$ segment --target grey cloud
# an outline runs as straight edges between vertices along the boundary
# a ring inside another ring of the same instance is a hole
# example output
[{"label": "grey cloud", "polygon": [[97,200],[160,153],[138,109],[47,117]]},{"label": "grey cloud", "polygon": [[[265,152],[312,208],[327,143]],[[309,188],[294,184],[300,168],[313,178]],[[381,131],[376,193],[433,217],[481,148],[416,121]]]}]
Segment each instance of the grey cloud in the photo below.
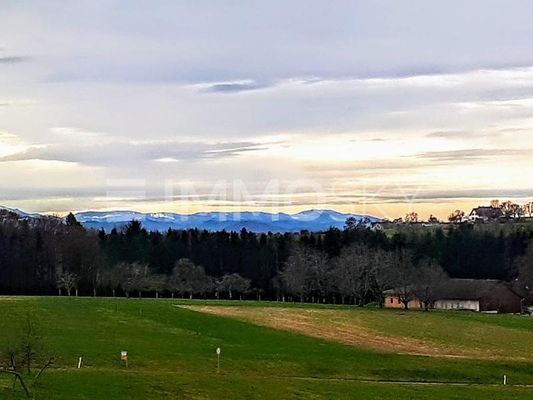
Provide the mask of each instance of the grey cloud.
[{"label": "grey cloud", "polygon": [[446,139],[451,138],[464,138],[466,134],[467,135],[471,135],[471,132],[469,132],[461,130],[450,130],[446,131],[437,131],[426,134],[426,137],[433,138],[442,138]]},{"label": "grey cloud", "polygon": [[372,138],[364,139],[365,138],[359,139],[350,139],[350,142],[353,143],[368,142],[366,141],[375,142],[385,142],[389,140],[389,139],[382,137],[370,137]]},{"label": "grey cloud", "polygon": [[[507,189],[473,190],[459,190],[443,191],[421,190],[419,189],[413,192],[414,194],[412,200],[421,202],[438,201],[447,201],[463,199],[482,199],[493,198],[497,199],[518,198],[527,198],[533,196],[533,188],[528,189],[511,190]],[[372,198],[379,201],[400,201],[405,200],[405,196],[400,196],[393,194],[380,194]]]},{"label": "grey cloud", "polygon": [[14,107],[18,105],[25,104],[20,102],[14,101],[3,101],[5,102],[0,102],[0,107]]},{"label": "grey cloud", "polygon": [[62,188],[47,188],[44,193],[42,187],[21,187],[20,186],[12,187],[7,186],[2,187],[2,201],[6,202],[11,201],[18,201],[30,199],[48,200],[52,199],[71,198],[87,198],[106,195],[106,187],[100,187],[96,186],[92,187]]},{"label": "grey cloud", "polygon": [[251,142],[241,142],[219,143],[214,144],[169,142],[143,143],[114,142],[103,144],[75,145],[69,144],[57,144],[45,146],[34,146],[23,152],[0,158],[0,162],[29,160],[34,159],[78,163],[93,166],[132,166],[132,164],[150,162],[162,159],[169,159],[179,161],[189,161],[215,159],[234,157],[243,152],[248,152],[262,149],[262,145]]},{"label": "grey cloud", "polygon": [[496,198],[500,199],[513,198],[525,198],[533,196],[533,188],[523,188],[521,189],[477,189],[459,190],[437,191],[422,191],[417,194],[416,198],[420,200],[446,200],[465,199],[488,198]]},{"label": "grey cloud", "polygon": [[380,193],[369,193],[356,190],[352,190],[348,193],[331,193],[323,195],[327,200],[328,204],[348,204],[357,199],[364,203],[403,202],[407,199],[417,202],[448,201],[463,199],[501,199],[528,198],[533,196],[533,188],[514,189],[476,189],[454,190],[432,190],[422,189],[417,186],[403,185],[399,188],[393,187],[385,187]]},{"label": "grey cloud", "polygon": [[468,149],[448,151],[439,151],[418,153],[415,157],[421,159],[426,159],[438,161],[455,161],[474,160],[485,159],[495,157],[502,157],[526,156],[533,155],[533,149],[481,149]]},{"label": "grey cloud", "polygon": [[343,78],[370,79],[392,79],[413,78],[425,76],[437,77],[441,75],[458,74],[462,74],[474,72],[481,70],[487,70],[500,71],[532,67],[533,60],[525,60],[516,62],[490,62],[482,64],[471,63],[459,66],[427,66],[422,63],[415,65],[409,65],[397,68],[387,68],[364,71],[354,76]]},{"label": "grey cloud", "polygon": [[430,132],[424,136],[428,138],[451,139],[479,138],[495,138],[500,136],[506,133],[513,133],[528,130],[524,128],[512,128],[508,129],[483,129],[461,130],[447,130]]},{"label": "grey cloud", "polygon": [[414,170],[420,167],[420,162],[410,157],[404,157],[400,159],[363,161],[356,160],[339,165],[333,160],[331,164],[327,165],[310,165],[306,166],[306,170],[308,170],[319,176],[333,176],[340,177],[349,176],[355,174],[359,176],[370,174],[380,175],[381,174],[388,174],[395,171],[405,171]]},{"label": "grey cloud", "polygon": [[[75,80],[163,81],[184,82],[222,81],[234,76],[246,76],[260,81],[266,79],[286,79],[296,76],[314,75],[329,78],[358,77],[398,77],[458,72],[483,68],[502,68],[533,64],[530,19],[532,6],[522,1],[509,1],[504,6],[497,2],[478,0],[464,2],[459,14],[456,7],[445,2],[428,7],[424,0],[413,0],[408,3],[339,1],[333,8],[326,2],[291,1],[208,3],[200,1],[192,3],[169,2],[148,6],[142,2],[134,2],[117,17],[112,18],[105,4],[83,5],[77,2],[67,6],[61,4],[44,6],[37,2],[31,7],[14,6],[7,12],[4,24],[14,31],[29,21],[35,23],[19,35],[31,44],[37,30],[40,34],[39,46],[53,45],[60,36],[62,47],[55,47],[59,60],[47,70],[55,76]],[[472,15],[478,16],[474,30],[471,19]]]},{"label": "grey cloud", "polygon": [[[403,203],[407,199],[415,203],[434,202],[451,202],[459,200],[479,200],[481,204],[486,199],[518,199],[531,198],[533,194],[533,188],[513,189],[433,190],[423,190],[415,186],[403,185],[399,188],[387,188],[379,193],[371,193],[355,189],[347,193],[337,193],[327,190],[323,193],[319,193],[321,199],[329,205]],[[2,201],[14,203],[31,199],[48,200],[70,198],[76,198],[87,199],[92,205],[95,197],[99,197],[102,202],[110,190],[118,189],[111,185],[69,189],[50,188],[44,195],[40,188],[3,187]],[[214,206],[220,206],[209,191],[206,193],[165,195],[160,187],[145,186],[145,194],[134,199],[138,203],[145,203],[169,201],[202,201]],[[307,193],[308,197],[294,196],[290,198],[272,196],[267,201],[256,195],[251,195],[247,202],[253,203],[259,207],[291,205],[305,205],[316,200],[316,193]],[[219,199],[225,203],[234,202],[238,206],[244,201],[239,198],[235,199],[229,194],[227,198]],[[128,187],[120,186],[119,190],[139,190],[137,186]]]},{"label": "grey cloud", "polygon": [[24,62],[28,60],[28,58],[27,57],[13,56],[2,56],[4,57],[0,57],[0,64],[14,64]]},{"label": "grey cloud", "polygon": [[246,80],[241,82],[226,82],[220,83],[208,84],[204,91],[210,92],[221,93],[236,93],[246,91],[256,90],[266,88],[273,85],[261,84],[254,81],[247,82]]},{"label": "grey cloud", "polygon": [[500,133],[506,133],[504,134],[513,133],[526,132],[530,132],[533,130],[530,128],[514,128],[510,127],[512,128],[505,128],[497,129],[497,132]]}]

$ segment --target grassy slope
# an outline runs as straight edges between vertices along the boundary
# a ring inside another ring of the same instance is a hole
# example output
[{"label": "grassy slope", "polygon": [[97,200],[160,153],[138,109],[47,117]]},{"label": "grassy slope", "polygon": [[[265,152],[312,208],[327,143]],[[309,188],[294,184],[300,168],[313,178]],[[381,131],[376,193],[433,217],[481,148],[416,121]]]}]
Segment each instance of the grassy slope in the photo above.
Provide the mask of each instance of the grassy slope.
[{"label": "grassy slope", "polygon": [[[56,358],[56,367],[45,374],[35,390],[38,399],[101,399],[262,398],[269,399],[292,398],[431,399],[435,398],[480,399],[490,396],[494,399],[531,398],[533,389],[495,387],[409,386],[358,382],[357,379],[373,379],[451,381],[498,384],[503,373],[509,374],[512,383],[533,383],[533,360],[525,362],[495,362],[468,360],[435,359],[374,352],[258,326],[228,318],[205,315],[175,307],[175,302],[160,300],[22,298],[0,300],[0,350],[28,313],[34,316],[47,348]],[[458,328],[468,322],[529,330],[533,329],[529,320],[499,317],[489,320],[473,314],[433,314],[428,318],[436,318],[435,323],[455,321]],[[130,351],[130,369],[120,368],[117,355],[125,348]],[[396,318],[396,314],[385,311],[362,311],[372,318],[376,315],[384,316],[378,320]],[[217,374],[214,350],[219,345],[223,350],[221,371]],[[4,377],[0,382],[0,396],[10,396],[9,383]],[[74,368],[79,355],[85,357],[85,367],[79,371]]]},{"label": "grassy slope", "polygon": [[226,315],[265,326],[274,327],[349,344],[354,344],[364,348],[402,353],[423,354],[445,357],[456,356],[477,359],[488,359],[529,361],[533,352],[533,332],[531,320],[518,316],[499,316],[457,312],[408,312],[392,310],[363,309],[318,307],[302,309],[291,307],[287,308],[222,306],[193,306],[192,309],[217,315]]}]

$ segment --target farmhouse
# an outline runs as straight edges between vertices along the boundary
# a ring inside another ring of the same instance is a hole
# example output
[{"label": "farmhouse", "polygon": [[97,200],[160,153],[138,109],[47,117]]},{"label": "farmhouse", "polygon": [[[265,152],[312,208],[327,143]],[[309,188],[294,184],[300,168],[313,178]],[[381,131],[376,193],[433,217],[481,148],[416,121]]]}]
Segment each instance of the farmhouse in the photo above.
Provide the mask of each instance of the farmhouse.
[{"label": "farmhouse", "polygon": [[[510,284],[495,280],[454,279],[450,279],[445,282],[441,283],[430,289],[432,293],[432,308],[436,309],[451,310],[467,310],[479,312],[504,313],[518,313],[522,311],[524,297],[517,292]],[[391,289],[384,292],[385,304],[385,308],[403,308],[399,295],[403,291],[400,289]],[[408,308],[413,309],[423,309],[423,304],[416,296],[416,290],[412,289],[414,294],[412,300],[408,303]]]},{"label": "farmhouse", "polygon": [[484,222],[496,220],[503,217],[503,212],[499,207],[485,206],[479,206],[481,207],[473,208],[469,216],[470,220],[475,221],[484,221]]}]

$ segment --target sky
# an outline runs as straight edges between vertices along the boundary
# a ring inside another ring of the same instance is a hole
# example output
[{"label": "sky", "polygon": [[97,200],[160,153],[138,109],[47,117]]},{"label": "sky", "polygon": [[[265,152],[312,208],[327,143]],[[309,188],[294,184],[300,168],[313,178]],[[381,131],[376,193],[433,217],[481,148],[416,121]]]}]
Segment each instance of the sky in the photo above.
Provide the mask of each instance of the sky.
[{"label": "sky", "polygon": [[423,218],[432,213],[443,218],[455,208],[465,209],[498,198],[526,202],[533,198],[533,2],[508,0],[411,1],[202,1],[51,1],[0,0],[0,204],[29,211],[61,214],[69,211],[123,209],[158,212],[162,211],[253,210],[293,212],[306,209],[332,209],[391,218],[416,210]]}]

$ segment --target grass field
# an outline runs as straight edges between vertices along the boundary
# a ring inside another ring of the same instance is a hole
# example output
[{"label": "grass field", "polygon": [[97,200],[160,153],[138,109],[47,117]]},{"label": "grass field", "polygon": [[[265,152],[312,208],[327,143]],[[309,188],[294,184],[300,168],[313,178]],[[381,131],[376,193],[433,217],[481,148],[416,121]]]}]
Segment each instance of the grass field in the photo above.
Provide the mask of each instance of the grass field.
[{"label": "grass field", "polygon": [[[55,364],[31,388],[36,399],[332,399],[533,399],[533,319],[525,317],[436,312],[427,313],[328,306],[307,306],[270,303],[70,298],[0,297],[0,350],[19,332],[24,320],[31,316],[44,344],[44,352],[55,356]],[[12,378],[0,374],[0,399],[25,399],[19,387],[13,392]],[[120,364],[119,352],[127,349],[129,353],[129,369]],[[221,365],[217,371],[216,347],[222,348]],[[76,368],[78,356],[84,356],[85,364],[80,370]],[[503,374],[508,375],[510,385],[504,387],[501,383]]]}]

